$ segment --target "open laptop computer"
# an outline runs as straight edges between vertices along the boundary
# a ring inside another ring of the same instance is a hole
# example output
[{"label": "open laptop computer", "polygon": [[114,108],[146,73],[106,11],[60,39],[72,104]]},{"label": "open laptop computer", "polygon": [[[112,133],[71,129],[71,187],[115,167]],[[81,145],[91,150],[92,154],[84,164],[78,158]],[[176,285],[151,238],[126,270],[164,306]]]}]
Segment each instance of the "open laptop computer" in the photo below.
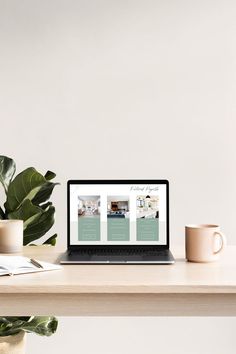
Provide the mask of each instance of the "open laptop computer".
[{"label": "open laptop computer", "polygon": [[174,259],[169,249],[169,184],[167,180],[69,180],[67,188],[68,213],[67,217],[68,235],[68,249],[61,259],[61,264],[174,264]]}]

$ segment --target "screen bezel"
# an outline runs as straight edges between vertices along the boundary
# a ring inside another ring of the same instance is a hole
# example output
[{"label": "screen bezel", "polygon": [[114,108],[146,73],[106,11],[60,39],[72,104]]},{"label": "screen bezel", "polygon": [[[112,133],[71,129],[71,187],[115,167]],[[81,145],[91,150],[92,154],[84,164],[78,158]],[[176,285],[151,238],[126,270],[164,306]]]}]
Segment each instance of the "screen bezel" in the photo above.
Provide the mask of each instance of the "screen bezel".
[{"label": "screen bezel", "polygon": [[[169,189],[169,181],[165,179],[159,180],[68,180],[67,185],[67,246],[69,250],[84,249],[92,251],[94,249],[106,249],[107,251],[117,249],[134,250],[141,247],[146,250],[151,249],[151,250],[160,249],[169,249]],[[165,245],[71,245],[70,242],[70,185],[74,184],[78,185],[83,184],[142,184],[162,184],[166,185],[166,241],[167,241]]]}]

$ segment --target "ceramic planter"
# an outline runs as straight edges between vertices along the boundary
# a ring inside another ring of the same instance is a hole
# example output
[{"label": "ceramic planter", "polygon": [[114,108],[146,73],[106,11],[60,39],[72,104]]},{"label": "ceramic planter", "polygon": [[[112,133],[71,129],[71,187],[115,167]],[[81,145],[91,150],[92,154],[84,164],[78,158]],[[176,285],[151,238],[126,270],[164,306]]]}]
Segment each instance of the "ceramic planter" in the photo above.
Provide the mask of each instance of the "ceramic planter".
[{"label": "ceramic planter", "polygon": [[21,331],[21,332],[15,335],[0,337],[0,354],[25,354],[25,346],[26,336],[25,332]]}]

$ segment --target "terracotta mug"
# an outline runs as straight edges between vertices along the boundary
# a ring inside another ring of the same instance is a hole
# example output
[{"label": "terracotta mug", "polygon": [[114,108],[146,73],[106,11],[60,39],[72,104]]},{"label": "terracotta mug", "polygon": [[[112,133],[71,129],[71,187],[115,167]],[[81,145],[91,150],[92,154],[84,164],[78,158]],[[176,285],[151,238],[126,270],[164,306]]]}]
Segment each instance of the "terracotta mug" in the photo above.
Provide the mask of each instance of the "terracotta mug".
[{"label": "terracotta mug", "polygon": [[185,234],[186,256],[186,260],[193,262],[211,262],[217,260],[224,247],[226,243],[226,239],[224,235],[220,230],[220,228],[218,225],[206,224],[201,225],[185,225]]}]

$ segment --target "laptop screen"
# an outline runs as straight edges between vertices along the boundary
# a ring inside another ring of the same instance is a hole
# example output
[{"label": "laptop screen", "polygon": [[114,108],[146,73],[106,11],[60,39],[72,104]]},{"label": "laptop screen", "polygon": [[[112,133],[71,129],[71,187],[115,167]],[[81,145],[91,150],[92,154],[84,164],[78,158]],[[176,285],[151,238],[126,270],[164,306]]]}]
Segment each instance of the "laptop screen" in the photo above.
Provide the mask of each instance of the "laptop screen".
[{"label": "laptop screen", "polygon": [[86,181],[73,181],[68,185],[69,199],[69,228],[70,232],[69,241],[69,245],[166,245],[167,241],[168,225],[167,182],[157,183],[142,183],[138,181],[134,183],[113,183],[110,181],[92,184],[91,181],[86,185]]}]

